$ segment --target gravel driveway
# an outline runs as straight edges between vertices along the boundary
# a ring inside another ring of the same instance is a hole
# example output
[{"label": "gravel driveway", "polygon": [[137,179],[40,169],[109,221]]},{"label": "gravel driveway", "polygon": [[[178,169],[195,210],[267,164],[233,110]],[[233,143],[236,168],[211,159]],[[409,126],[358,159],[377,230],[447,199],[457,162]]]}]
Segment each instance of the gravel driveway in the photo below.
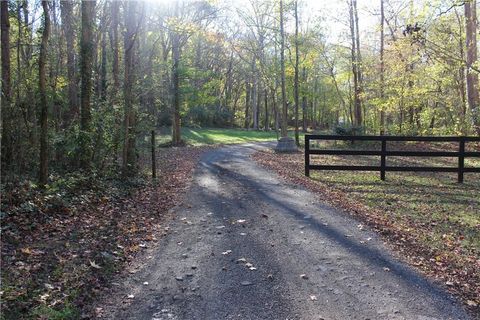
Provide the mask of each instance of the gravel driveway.
[{"label": "gravel driveway", "polygon": [[462,307],[438,287],[433,285],[409,267],[395,259],[375,233],[344,213],[320,202],[312,193],[285,182],[278,177],[256,165],[248,156],[255,150],[272,144],[246,144],[220,148],[205,154],[195,173],[194,180],[183,205],[175,210],[176,218],[170,225],[168,235],[162,238],[158,247],[146,261],[141,269],[121,284],[124,295],[122,302],[109,309],[109,318],[118,319],[318,319],[470,319]]}]

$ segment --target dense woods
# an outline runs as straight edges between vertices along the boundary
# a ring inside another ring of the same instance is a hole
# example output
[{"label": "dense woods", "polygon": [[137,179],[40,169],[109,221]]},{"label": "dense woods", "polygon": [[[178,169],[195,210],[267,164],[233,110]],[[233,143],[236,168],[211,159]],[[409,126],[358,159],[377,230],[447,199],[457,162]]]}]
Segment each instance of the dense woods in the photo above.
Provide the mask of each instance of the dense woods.
[{"label": "dense woods", "polygon": [[181,126],[238,127],[250,130],[276,130],[285,137],[287,126],[295,128],[295,138],[299,144],[299,130],[333,130],[337,132],[434,135],[480,134],[480,119],[477,47],[478,22],[475,1],[436,1],[432,3],[403,0],[380,0],[376,3],[348,0],[335,4],[336,17],[307,1],[243,1],[231,3],[222,1],[5,1],[1,1],[2,84],[2,181],[36,175],[40,185],[46,184],[53,173],[78,170],[101,172],[120,172],[126,176],[136,175],[140,147],[149,141],[152,130],[167,126],[172,128],[172,145],[182,145]]}]

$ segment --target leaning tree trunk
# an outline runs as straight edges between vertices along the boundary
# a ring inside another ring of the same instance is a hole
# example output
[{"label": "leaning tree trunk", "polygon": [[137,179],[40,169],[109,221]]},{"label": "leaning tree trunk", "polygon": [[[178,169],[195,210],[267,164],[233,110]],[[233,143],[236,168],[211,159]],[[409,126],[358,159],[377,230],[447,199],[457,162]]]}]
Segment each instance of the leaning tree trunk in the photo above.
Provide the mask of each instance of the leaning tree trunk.
[{"label": "leaning tree trunk", "polygon": [[472,113],[473,126],[478,136],[480,134],[480,109],[479,86],[478,73],[472,69],[477,60],[477,51],[476,30],[477,26],[476,5],[476,0],[471,0],[466,2],[465,3],[466,35],[467,61],[466,60],[467,74],[467,94],[468,104]]},{"label": "leaning tree trunk", "polygon": [[94,50],[93,31],[95,15],[95,1],[82,1],[82,28],[80,46],[80,63],[81,85],[81,99],[80,122],[80,154],[79,156],[81,169],[82,168],[86,170],[90,169],[91,160],[93,152],[93,148],[91,138],[91,106],[90,108],[92,92],[92,61],[95,53]]},{"label": "leaning tree trunk", "polygon": [[44,23],[41,41],[39,57],[39,82],[40,104],[40,116],[39,120],[40,124],[40,149],[39,180],[39,185],[43,186],[47,183],[48,177],[48,106],[46,88],[46,65],[48,45],[48,41],[50,33],[49,0],[42,0],[42,4],[44,15]]},{"label": "leaning tree trunk", "polygon": [[10,124],[10,118],[6,115],[10,114],[11,92],[10,52],[10,46],[9,33],[10,25],[9,21],[8,2],[3,0],[1,3],[1,52],[2,56],[1,58],[2,72],[1,70],[2,84],[1,112],[2,118],[2,139],[1,143],[2,151],[1,149],[2,161],[2,171],[11,165],[12,161],[12,151],[11,136],[12,132]]}]

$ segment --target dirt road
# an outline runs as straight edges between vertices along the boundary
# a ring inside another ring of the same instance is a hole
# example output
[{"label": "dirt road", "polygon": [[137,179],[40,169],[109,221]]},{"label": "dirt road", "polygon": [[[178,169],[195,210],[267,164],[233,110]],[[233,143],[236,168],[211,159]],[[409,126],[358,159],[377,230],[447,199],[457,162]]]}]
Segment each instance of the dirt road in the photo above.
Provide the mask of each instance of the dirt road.
[{"label": "dirt road", "polygon": [[262,144],[250,144],[224,147],[207,153],[199,165],[183,206],[175,210],[176,219],[169,225],[169,234],[160,240],[158,248],[144,264],[143,268],[122,283],[122,302],[107,308],[111,319],[318,319],[470,319],[461,306],[440,289],[394,258],[376,234],[344,213],[321,203],[313,194],[283,181],[272,173],[257,166],[248,156]]}]

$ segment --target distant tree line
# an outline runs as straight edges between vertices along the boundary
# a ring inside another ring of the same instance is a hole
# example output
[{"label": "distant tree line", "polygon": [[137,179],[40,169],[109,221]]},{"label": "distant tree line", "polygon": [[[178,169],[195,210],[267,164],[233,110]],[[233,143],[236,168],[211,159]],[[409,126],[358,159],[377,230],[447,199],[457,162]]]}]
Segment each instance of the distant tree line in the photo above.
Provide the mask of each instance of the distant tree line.
[{"label": "distant tree line", "polygon": [[478,22],[475,1],[438,0],[437,6],[424,5],[421,9],[411,0],[379,0],[374,14],[378,19],[378,28],[365,39],[358,25],[362,15],[356,0],[345,0],[345,12],[337,18],[346,25],[344,42],[331,43],[326,35],[331,31],[322,16],[307,17],[308,3],[296,0],[248,0],[243,7],[229,8],[226,2],[201,0],[163,2],[98,0],[94,1],[20,0],[1,2],[2,122],[1,139],[2,180],[36,174],[41,185],[46,184],[51,173],[81,169],[87,172],[120,172],[125,176],[134,176],[137,170],[138,141],[150,136],[150,132],[161,126],[172,126],[172,145],[182,145],[181,126],[243,127],[250,130],[281,130],[284,136],[288,125],[293,127],[298,144],[299,130],[330,130],[337,126],[355,128],[360,132],[390,134],[480,134],[480,119],[477,47]]}]

